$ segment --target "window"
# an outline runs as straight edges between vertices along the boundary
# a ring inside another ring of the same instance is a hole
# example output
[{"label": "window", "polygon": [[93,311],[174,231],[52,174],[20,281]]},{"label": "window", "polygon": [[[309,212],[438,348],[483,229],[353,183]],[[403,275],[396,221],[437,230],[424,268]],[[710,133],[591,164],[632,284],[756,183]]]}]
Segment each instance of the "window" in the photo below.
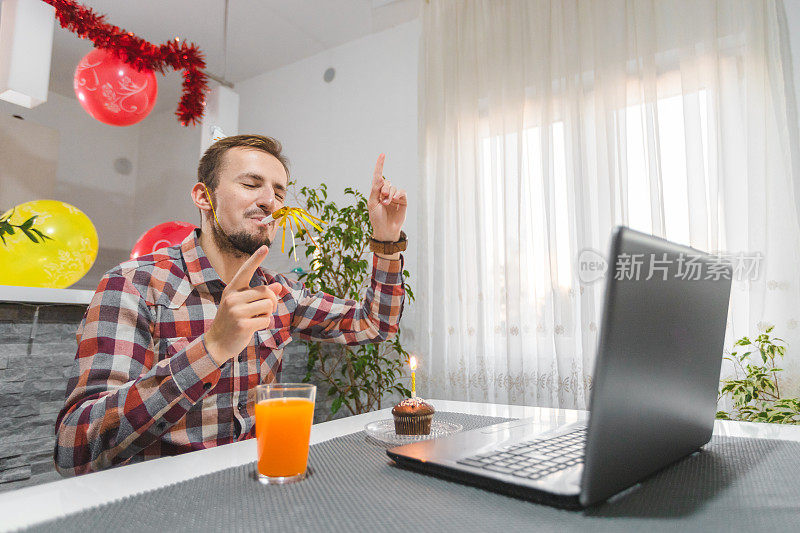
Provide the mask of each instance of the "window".
[{"label": "window", "polygon": [[[482,218],[488,226],[482,240],[487,243],[487,265],[497,265],[502,276],[508,243],[503,239],[492,239],[493,235],[508,235],[508,225],[519,221],[519,251],[522,263],[531,266],[535,294],[545,294],[555,279],[558,288],[565,291],[574,287],[573,265],[579,251],[571,248],[572,211],[570,204],[573,197],[567,171],[573,157],[567,153],[567,140],[564,121],[556,121],[546,128],[547,136],[542,138],[543,127],[526,128],[521,135],[512,134],[483,137],[480,155],[480,187],[491,200],[482,203]],[[617,220],[626,220],[630,227],[648,233],[654,232],[652,203],[663,202],[665,238],[689,245],[690,200],[704,204],[710,201],[708,149],[708,97],[706,89],[697,92],[660,98],[655,105],[647,103],[628,106],[616,114],[616,130],[620,133],[617,154],[623,162],[616,161],[616,180],[626,184],[626,213],[616,212]],[[690,190],[687,169],[703,178],[691,181],[704,183],[704,191]],[[699,131],[690,131],[688,138],[684,115],[691,117],[693,124],[699,122]],[[548,230],[548,215],[555,232],[552,236]],[[704,209],[693,211],[693,216],[700,216]]]},{"label": "window", "polygon": [[[691,164],[700,164],[700,168],[691,169],[703,176],[702,180],[706,187],[703,196],[707,202],[709,197],[708,162],[708,116],[707,91],[703,90],[696,93],[660,98],[654,110],[652,104],[641,104],[627,107],[617,119],[625,122],[625,150],[627,170],[627,185],[628,223],[632,228],[648,233],[653,233],[652,202],[658,201],[659,191],[652,187],[650,175],[659,171],[661,177],[665,238],[689,245],[690,197],[687,175],[687,149],[697,151],[698,160]],[[690,113],[699,114],[700,132],[693,140],[688,139],[683,116]],[[649,136],[646,129],[657,120],[657,130]],[[660,168],[651,168],[659,160]],[[650,141],[658,142],[657,147]]]}]

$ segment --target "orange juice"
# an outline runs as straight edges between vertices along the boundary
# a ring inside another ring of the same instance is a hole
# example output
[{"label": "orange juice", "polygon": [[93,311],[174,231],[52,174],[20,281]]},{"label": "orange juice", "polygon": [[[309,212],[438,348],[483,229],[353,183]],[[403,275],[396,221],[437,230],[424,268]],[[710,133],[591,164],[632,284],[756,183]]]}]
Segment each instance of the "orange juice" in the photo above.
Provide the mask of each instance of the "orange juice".
[{"label": "orange juice", "polygon": [[310,434],[314,409],[314,401],[306,398],[290,398],[264,399],[255,404],[256,430],[258,453],[258,470],[260,474],[271,477],[285,477],[303,474],[306,469],[309,447]]}]

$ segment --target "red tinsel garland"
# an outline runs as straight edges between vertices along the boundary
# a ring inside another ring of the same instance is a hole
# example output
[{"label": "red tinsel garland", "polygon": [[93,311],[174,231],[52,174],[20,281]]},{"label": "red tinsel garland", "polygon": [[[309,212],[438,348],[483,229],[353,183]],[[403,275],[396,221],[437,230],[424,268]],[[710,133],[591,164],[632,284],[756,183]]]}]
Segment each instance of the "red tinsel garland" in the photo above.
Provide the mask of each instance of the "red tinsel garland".
[{"label": "red tinsel garland", "polygon": [[182,125],[187,126],[191,123],[195,124],[202,119],[205,103],[205,94],[208,90],[207,77],[203,70],[206,66],[202,54],[196,45],[172,40],[157,46],[123,29],[105,22],[105,16],[96,14],[92,9],[84,7],[71,0],[42,0],[54,7],[61,26],[76,34],[81,38],[91,40],[97,48],[109,50],[122,60],[140,71],[146,69],[163,73],[167,66],[175,70],[183,69],[183,93],[176,113]]}]

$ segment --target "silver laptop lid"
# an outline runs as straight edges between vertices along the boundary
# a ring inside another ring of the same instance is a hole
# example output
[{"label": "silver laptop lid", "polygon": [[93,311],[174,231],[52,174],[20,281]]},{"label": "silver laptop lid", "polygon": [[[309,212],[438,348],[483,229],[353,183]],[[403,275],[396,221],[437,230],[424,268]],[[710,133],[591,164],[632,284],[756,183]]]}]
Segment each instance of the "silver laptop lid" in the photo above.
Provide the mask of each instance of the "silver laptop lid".
[{"label": "silver laptop lid", "polygon": [[620,226],[612,236],[600,339],[598,347],[590,406],[591,411],[580,500],[584,506],[604,500],[650,474],[691,453],[709,441],[713,429],[731,284],[731,267],[716,257]]}]

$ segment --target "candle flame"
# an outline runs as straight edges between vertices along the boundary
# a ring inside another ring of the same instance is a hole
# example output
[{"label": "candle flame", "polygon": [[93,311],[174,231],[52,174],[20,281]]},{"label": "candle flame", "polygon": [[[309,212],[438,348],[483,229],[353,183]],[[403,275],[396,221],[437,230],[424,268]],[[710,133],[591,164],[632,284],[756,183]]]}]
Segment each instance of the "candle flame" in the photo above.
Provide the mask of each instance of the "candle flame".
[{"label": "candle flame", "polygon": [[410,369],[413,371],[415,371],[417,366],[417,360],[415,356],[411,356],[409,360]]}]

